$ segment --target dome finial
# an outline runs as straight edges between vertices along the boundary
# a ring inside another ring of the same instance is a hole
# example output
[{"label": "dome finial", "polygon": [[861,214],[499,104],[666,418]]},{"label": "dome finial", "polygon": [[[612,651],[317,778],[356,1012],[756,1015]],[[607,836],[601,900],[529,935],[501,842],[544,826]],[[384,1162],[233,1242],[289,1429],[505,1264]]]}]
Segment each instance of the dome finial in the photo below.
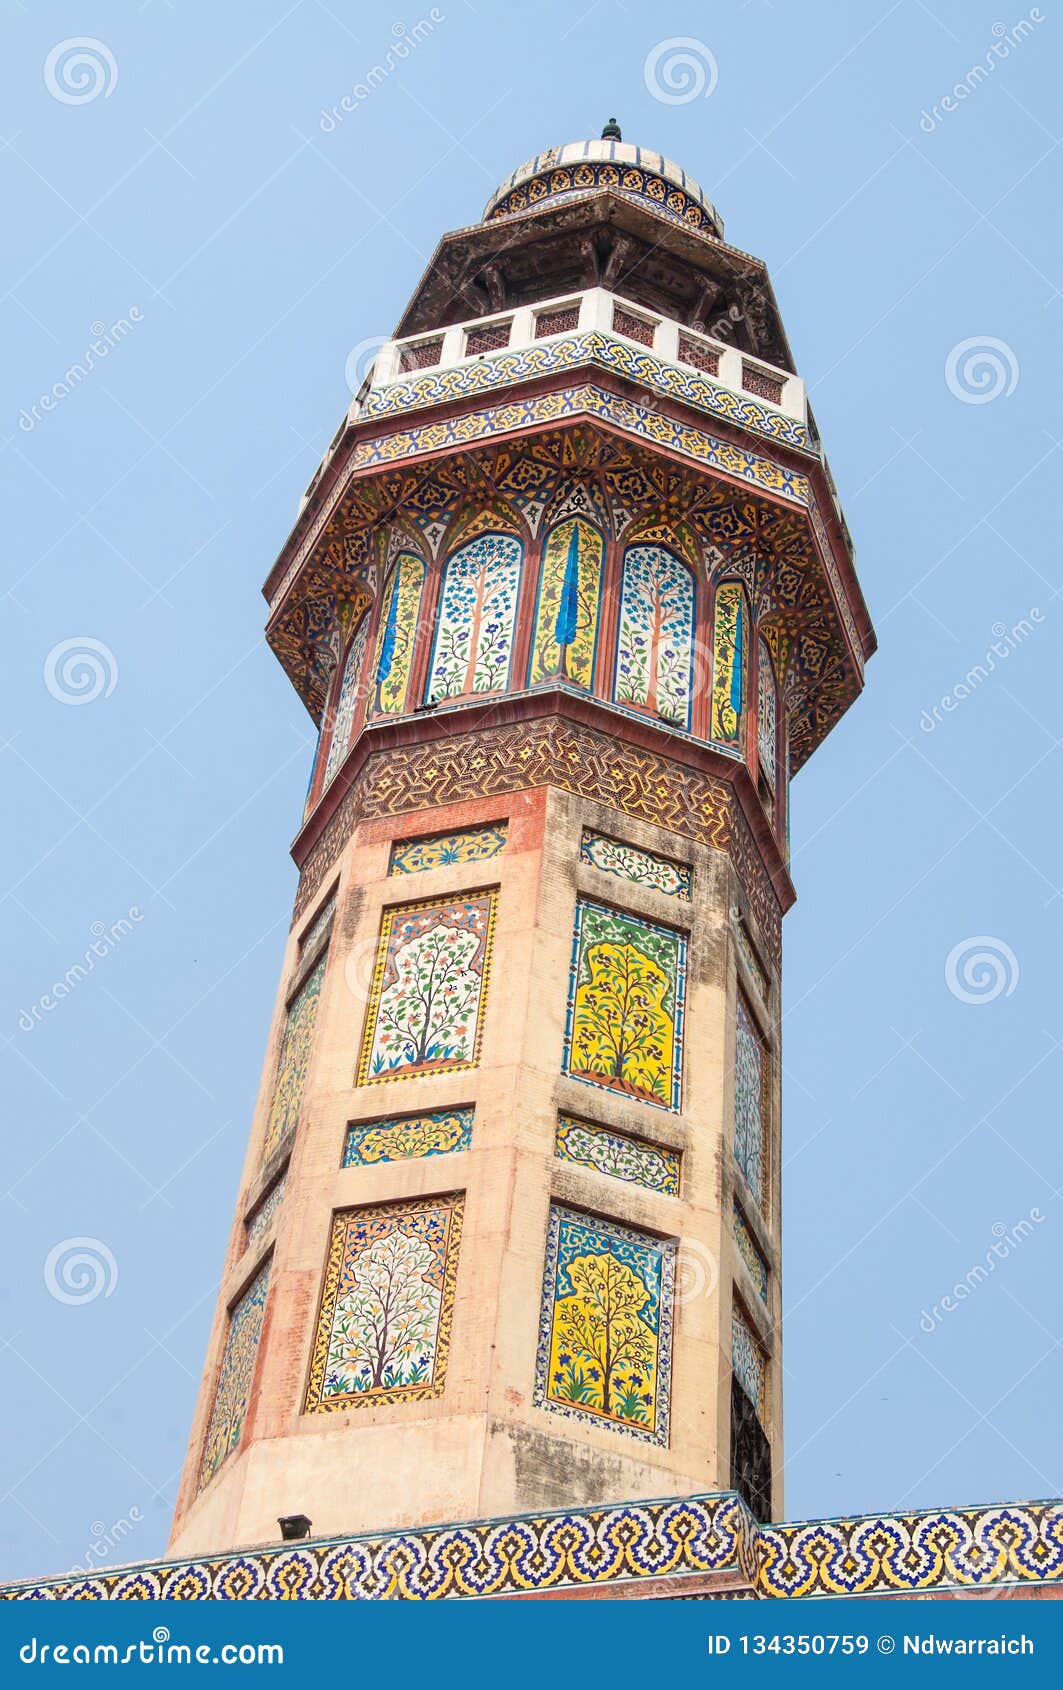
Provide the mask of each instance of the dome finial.
[{"label": "dome finial", "polygon": [[622,141],[622,134],[615,117],[610,117],[608,120],[601,133],[602,140],[609,140]]}]

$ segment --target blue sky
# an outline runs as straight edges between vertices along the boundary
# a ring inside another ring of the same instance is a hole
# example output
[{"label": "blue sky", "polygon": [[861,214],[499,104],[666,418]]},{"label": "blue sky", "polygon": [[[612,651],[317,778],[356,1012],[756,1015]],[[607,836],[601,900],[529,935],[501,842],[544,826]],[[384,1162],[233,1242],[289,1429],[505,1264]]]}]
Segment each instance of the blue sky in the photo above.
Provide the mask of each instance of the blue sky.
[{"label": "blue sky", "polygon": [[[343,372],[353,347],[390,332],[441,232],[476,220],[494,184],[540,148],[597,133],[606,117],[680,161],[718,202],[732,242],[766,259],[843,497],[880,643],[864,695],[793,785],[793,871],[800,898],[785,933],[785,1327],[787,1517],[1059,1495],[1060,1046],[1059,678],[1063,613],[1054,493],[1061,480],[1059,20],[1050,9],[1003,13],[972,3],[637,5],[634,0],[500,7],[455,0],[394,74],[329,131],[320,119],[430,10],[298,3],[26,5],[7,3],[2,106],[5,583],[3,921],[6,1102],[1,1363],[8,1414],[0,1575],[66,1569],[124,1519],[123,1557],[162,1550],[187,1435],[296,882],[286,848],[301,815],[313,728],[263,641],[260,586],[349,399]],[[73,1306],[48,1293],[49,1252],[76,1237],[101,1241],[114,1259],[110,1294]],[[712,93],[674,103],[655,97],[643,67],[659,41],[684,36],[716,72]],[[56,46],[94,37],[97,97],[46,64]],[[38,403],[110,325],[125,323],[89,375],[49,411]],[[54,1011],[32,1008],[95,940],[107,954]],[[1029,32],[945,110],[941,102],[1022,17]],[[88,705],[71,704],[70,641],[88,641]]]}]

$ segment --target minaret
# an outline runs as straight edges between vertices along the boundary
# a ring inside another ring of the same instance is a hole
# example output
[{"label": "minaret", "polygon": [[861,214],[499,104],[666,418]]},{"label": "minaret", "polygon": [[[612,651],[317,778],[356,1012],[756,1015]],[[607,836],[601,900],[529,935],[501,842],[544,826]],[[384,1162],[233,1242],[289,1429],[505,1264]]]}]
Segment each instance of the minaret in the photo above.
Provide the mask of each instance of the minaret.
[{"label": "minaret", "polygon": [[318,1536],[587,1504],[737,1489],[760,1518],[781,1517],[780,927],[794,894],[787,868],[788,782],[858,693],[874,640],[833,484],[762,262],[724,242],[722,220],[695,181],[662,155],[624,142],[613,119],[601,139],[544,151],[502,182],[479,223],[445,236],[305,493],[296,525],[266,583],[269,641],[321,731],[304,817],[292,850],[301,878],[170,1549],[183,1556],[277,1540],[279,1517]]}]

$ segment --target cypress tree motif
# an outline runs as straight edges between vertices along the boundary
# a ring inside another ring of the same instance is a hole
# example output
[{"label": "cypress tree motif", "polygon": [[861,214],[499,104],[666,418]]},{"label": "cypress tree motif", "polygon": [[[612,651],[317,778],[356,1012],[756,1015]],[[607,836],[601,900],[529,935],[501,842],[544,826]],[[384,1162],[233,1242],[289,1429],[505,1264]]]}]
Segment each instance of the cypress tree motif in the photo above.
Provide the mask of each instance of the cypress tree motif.
[{"label": "cypress tree motif", "polygon": [[393,663],[397,628],[400,575],[402,564],[401,559],[396,567],[391,580],[391,590],[386,621],[382,639],[376,682],[378,702],[383,685],[389,677]]},{"label": "cypress tree motif", "polygon": [[731,677],[730,703],[737,719],[741,718],[743,700],[742,696],[743,676],[743,634],[744,606],[740,598],[737,609],[735,627],[734,658]]},{"label": "cypress tree motif", "polygon": [[578,608],[579,542],[578,525],[573,521],[554,631],[554,639],[561,652],[561,673],[567,676],[567,648],[573,643],[577,630]]}]

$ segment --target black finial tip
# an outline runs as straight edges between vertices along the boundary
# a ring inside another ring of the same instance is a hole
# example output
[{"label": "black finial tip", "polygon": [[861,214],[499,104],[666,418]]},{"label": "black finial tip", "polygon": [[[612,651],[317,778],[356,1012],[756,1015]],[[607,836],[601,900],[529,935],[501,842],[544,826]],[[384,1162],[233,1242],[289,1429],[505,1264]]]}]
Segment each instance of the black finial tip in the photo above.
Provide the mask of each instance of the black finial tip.
[{"label": "black finial tip", "polygon": [[601,138],[619,141],[622,141],[622,134],[615,117],[610,117],[602,131]]}]

